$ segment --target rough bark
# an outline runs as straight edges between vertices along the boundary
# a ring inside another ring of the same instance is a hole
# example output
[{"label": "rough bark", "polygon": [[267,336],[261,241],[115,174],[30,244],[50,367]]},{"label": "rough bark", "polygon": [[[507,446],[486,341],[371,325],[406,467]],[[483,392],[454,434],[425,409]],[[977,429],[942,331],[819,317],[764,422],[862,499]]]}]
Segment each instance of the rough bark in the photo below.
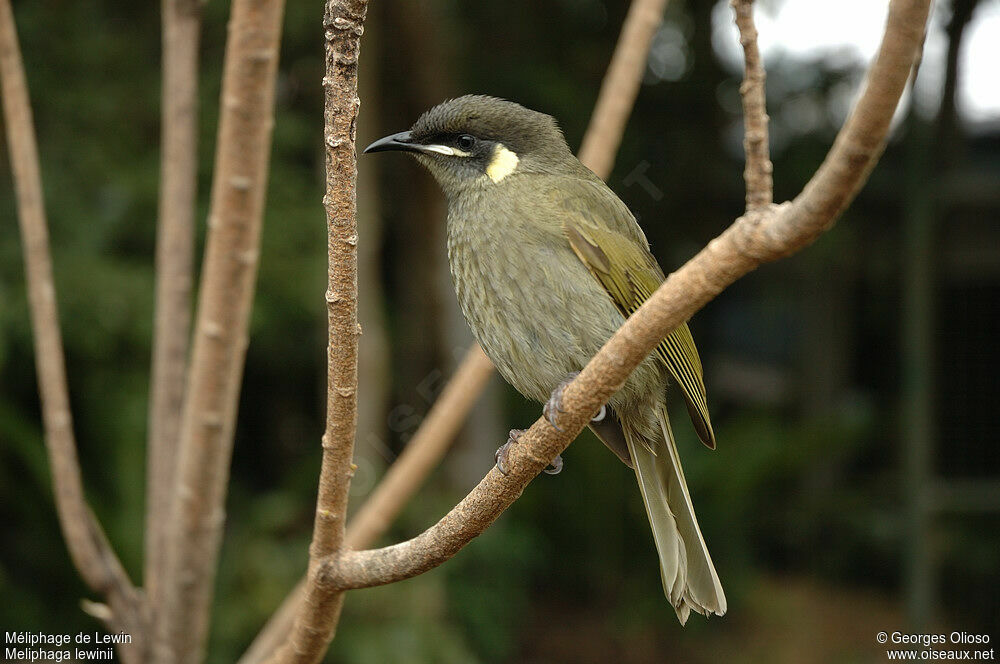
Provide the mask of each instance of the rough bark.
[{"label": "rough bark", "polygon": [[743,50],[745,64],[744,79],[740,90],[744,113],[744,147],[746,158],[744,177],[746,185],[746,207],[747,211],[766,207],[773,202],[772,164],[769,158],[768,117],[766,113],[765,72],[757,41],[758,36],[753,17],[753,0],[731,0]]},{"label": "rough bark", "polygon": [[325,106],[326,192],[324,199],[328,228],[329,273],[326,297],[329,322],[327,423],[322,443],[323,452],[306,590],[287,641],[274,655],[271,662],[319,662],[333,636],[343,602],[343,594],[322,592],[315,579],[320,561],[341,551],[343,546],[349,487],[355,467],[352,462],[357,418],[357,367],[359,326],[357,322],[356,123],[360,104],[357,74],[361,37],[367,12],[367,0],[328,0],[324,11],[325,49]]}]

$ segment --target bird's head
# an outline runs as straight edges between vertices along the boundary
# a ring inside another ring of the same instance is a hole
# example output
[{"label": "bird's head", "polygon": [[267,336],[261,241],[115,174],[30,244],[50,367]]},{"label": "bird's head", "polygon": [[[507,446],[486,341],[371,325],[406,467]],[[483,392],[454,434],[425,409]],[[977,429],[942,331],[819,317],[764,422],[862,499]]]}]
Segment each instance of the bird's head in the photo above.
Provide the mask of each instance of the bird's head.
[{"label": "bird's head", "polygon": [[385,137],[368,146],[364,153],[390,150],[411,152],[429,169],[449,197],[474,183],[484,186],[498,185],[514,174],[548,172],[557,172],[565,168],[580,168],[568,147],[561,131],[551,116],[531,110],[512,102],[488,96],[468,95],[446,101],[425,112],[409,130]]}]

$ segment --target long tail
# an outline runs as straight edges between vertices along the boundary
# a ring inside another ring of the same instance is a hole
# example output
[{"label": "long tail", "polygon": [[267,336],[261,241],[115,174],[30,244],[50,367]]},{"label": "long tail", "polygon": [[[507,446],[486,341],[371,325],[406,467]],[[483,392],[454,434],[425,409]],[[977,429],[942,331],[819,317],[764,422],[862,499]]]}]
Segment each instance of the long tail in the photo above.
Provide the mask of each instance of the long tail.
[{"label": "long tail", "polygon": [[659,554],[664,592],[674,607],[681,625],[685,624],[692,610],[703,615],[723,615],[727,609],[726,598],[697,521],[665,407],[661,406],[656,411],[665,444],[656,446],[656,454],[626,428],[624,432]]}]

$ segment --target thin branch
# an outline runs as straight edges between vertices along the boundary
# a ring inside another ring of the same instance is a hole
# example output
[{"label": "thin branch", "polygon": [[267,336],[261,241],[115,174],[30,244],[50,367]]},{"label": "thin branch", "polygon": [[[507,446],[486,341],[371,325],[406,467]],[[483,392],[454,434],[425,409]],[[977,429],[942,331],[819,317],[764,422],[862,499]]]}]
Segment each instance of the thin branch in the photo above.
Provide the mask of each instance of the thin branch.
[{"label": "thin branch", "polygon": [[757,41],[758,36],[753,17],[753,0],[730,0],[740,35],[740,42],[744,50],[745,68],[744,79],[740,89],[744,113],[744,146],[746,157],[744,176],[746,184],[746,210],[750,211],[767,207],[773,202],[773,167],[769,157],[768,118],[766,111],[765,72]]},{"label": "thin branch", "polygon": [[602,179],[606,179],[611,171],[626,124],[632,110],[646,68],[647,60],[652,41],[661,23],[667,0],[633,0],[626,17],[611,62],[605,75],[593,113],[579,151],[579,159]]},{"label": "thin branch", "polygon": [[415,576],[444,562],[490,525],[521,493],[527,484],[587,425],[590,415],[606,402],[644,358],[669,331],[687,319],[736,280],[762,264],[788,255],[816,240],[851,201],[882,153],[889,125],[920,46],[930,0],[893,0],[879,53],[870,70],[865,90],[818,172],[793,202],[748,212],[669,278],[639,310],[630,317],[563,393],[562,434],[540,417],[509,454],[509,475],[504,476],[494,468],[474,490],[433,527],[409,541],[381,549],[366,551],[344,551],[325,560],[316,573],[317,580],[329,595],[338,595],[346,590],[390,583]]},{"label": "thin branch", "polygon": [[209,227],[190,372],[184,405],[175,484],[166,545],[166,572],[161,582],[162,598],[154,656],[157,663],[184,664],[201,661],[205,641],[219,548],[224,522],[224,506],[240,385],[248,340],[247,331],[256,276],[270,146],[283,0],[234,0],[230,19],[221,97],[221,115],[209,220]]},{"label": "thin branch", "polygon": [[162,83],[161,178],[156,253],[156,288],[147,452],[144,586],[154,622],[160,597],[160,583],[164,575],[166,534],[174,484],[178,440],[181,421],[190,324],[197,162],[198,49],[201,24],[201,2],[197,0],[162,0],[163,79]]},{"label": "thin branch", "polygon": [[[85,499],[72,421],[56,298],[36,139],[26,80],[12,12],[9,0],[0,0],[0,86],[22,238],[29,303],[35,347],[35,358],[45,435],[58,517],[73,562],[88,587],[107,598],[111,607],[110,624],[132,630],[134,639],[141,639],[144,631],[141,613],[141,598],[126,574]],[[137,649],[122,649],[122,657],[128,660]]]},{"label": "thin branch", "polygon": [[327,294],[329,331],[327,424],[323,439],[323,453],[306,591],[287,641],[274,655],[273,662],[319,662],[333,636],[343,602],[343,593],[321,593],[314,577],[320,561],[343,549],[350,480],[356,467],[352,462],[357,419],[357,371],[359,326],[357,322],[356,123],[359,107],[357,72],[361,38],[368,7],[367,0],[327,0],[323,20],[325,32],[324,118],[326,157],[326,193],[324,197],[328,228],[329,273]]}]

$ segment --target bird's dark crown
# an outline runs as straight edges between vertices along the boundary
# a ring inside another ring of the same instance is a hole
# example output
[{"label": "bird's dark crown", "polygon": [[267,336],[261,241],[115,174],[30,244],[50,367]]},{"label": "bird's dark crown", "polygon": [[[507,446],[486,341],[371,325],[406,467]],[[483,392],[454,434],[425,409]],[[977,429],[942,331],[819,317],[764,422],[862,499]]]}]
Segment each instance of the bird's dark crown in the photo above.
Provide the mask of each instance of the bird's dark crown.
[{"label": "bird's dark crown", "polygon": [[552,116],[528,109],[516,103],[494,97],[481,95],[466,95],[443,102],[424,113],[413,126],[410,132],[414,141],[422,143],[432,142],[463,134],[469,134],[482,140],[500,143],[520,157],[531,155],[546,161],[564,159],[571,154],[562,133]]}]

